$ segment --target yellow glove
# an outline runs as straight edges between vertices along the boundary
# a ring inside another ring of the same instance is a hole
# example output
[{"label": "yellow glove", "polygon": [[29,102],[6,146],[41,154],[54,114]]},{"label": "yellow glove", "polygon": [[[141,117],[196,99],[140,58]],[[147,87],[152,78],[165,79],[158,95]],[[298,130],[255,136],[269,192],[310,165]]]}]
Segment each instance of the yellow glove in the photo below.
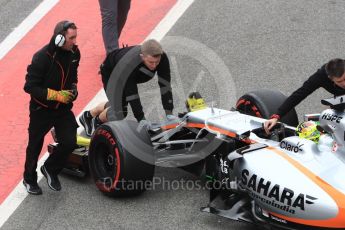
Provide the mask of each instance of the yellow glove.
[{"label": "yellow glove", "polygon": [[67,104],[73,100],[74,96],[72,92],[68,90],[64,90],[58,91],[51,89],[48,88],[47,93],[47,100],[52,100],[57,101],[62,103]]}]

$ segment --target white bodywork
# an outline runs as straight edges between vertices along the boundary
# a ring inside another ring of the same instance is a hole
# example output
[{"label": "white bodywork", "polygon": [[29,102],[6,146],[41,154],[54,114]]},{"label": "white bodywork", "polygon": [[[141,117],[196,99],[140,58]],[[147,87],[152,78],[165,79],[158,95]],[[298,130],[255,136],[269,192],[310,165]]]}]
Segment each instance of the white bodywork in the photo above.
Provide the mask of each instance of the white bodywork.
[{"label": "white bodywork", "polygon": [[[331,143],[322,148],[312,141],[293,136],[285,138],[281,142],[258,137],[254,133],[250,133],[249,139],[255,142],[266,144],[268,147],[245,153],[235,164],[232,175],[239,183],[262,208],[288,217],[315,220],[329,219],[337,216],[339,208],[336,201],[330,191],[335,191],[345,197],[345,168],[344,139],[345,121],[340,113],[334,114],[334,110],[326,110],[320,117],[324,114],[325,120],[320,119],[322,125],[326,126],[333,131]],[[188,113],[188,122],[205,124],[207,131],[221,136],[219,129],[235,133],[240,138],[251,130],[262,127],[264,119],[242,114],[236,111],[229,111],[213,108],[209,108],[202,110]]]}]

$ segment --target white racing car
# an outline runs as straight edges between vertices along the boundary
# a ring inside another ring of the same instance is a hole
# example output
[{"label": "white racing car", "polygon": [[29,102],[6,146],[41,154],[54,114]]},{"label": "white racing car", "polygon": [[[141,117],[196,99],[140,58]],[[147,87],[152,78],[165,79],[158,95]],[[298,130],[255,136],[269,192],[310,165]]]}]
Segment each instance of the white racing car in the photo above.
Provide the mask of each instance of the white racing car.
[{"label": "white racing car", "polygon": [[[246,94],[239,99],[235,109],[229,111],[221,109],[204,107],[202,98],[196,93],[192,95],[187,104],[190,111],[179,116],[180,118],[174,122],[157,125],[141,125],[136,122],[126,120],[109,122],[100,126],[93,135],[88,149],[86,148],[82,157],[75,150],[68,165],[80,171],[88,168],[98,188],[106,194],[117,196],[137,194],[145,190],[145,184],[153,178],[155,166],[179,167],[196,174],[206,176],[210,190],[210,200],[207,206],[200,210],[235,220],[248,222],[267,228],[276,227],[290,229],[315,229],[320,228],[345,229],[345,121],[344,116],[345,96],[322,101],[331,107],[319,115],[305,116],[309,119],[319,120],[321,127],[329,138],[321,144],[298,137],[295,132],[298,122],[296,111],[290,111],[268,136],[263,129],[263,123],[286,98],[280,92],[261,90]],[[78,158],[82,163],[76,163]]]}]

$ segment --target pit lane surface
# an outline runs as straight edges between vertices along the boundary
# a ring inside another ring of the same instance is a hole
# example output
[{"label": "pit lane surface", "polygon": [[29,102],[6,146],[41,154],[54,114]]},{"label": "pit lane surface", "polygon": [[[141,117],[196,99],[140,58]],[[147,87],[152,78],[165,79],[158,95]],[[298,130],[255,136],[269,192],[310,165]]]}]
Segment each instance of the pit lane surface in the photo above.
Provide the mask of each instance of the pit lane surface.
[{"label": "pit lane surface", "polygon": [[0,41],[2,41],[8,34],[12,32],[14,28],[20,24],[31,12],[31,11],[37,7],[37,5],[42,1],[38,0],[27,0],[23,1],[5,0],[0,0],[0,6],[1,4],[0,13],[0,19],[1,17],[0,26],[1,30],[0,31]]},{"label": "pit lane surface", "polygon": [[[202,56],[211,53],[217,62],[214,66],[210,66],[198,56],[187,55],[179,50],[170,52],[173,72],[173,89],[176,102],[176,112],[182,110],[185,97],[191,88],[197,88],[208,101],[223,105],[228,100],[229,108],[234,105],[235,98],[226,98],[234,94],[238,97],[248,91],[260,88],[275,88],[288,95],[320,66],[331,58],[343,56],[344,44],[344,23],[341,19],[345,12],[343,1],[258,1],[216,1],[196,0],[170,31],[167,36],[162,42],[168,44],[190,44],[191,51],[198,50]],[[187,182],[171,183],[175,181],[192,181],[196,186],[198,179],[180,170],[159,168],[156,173],[156,178],[160,178],[160,182],[154,189],[138,197],[127,199],[115,199],[104,196],[95,187],[89,178],[81,180],[68,176],[60,176],[64,190],[58,193],[50,190],[43,179],[40,183],[44,192],[43,196],[28,196],[1,229],[158,229],[255,229],[250,226],[199,212],[199,208],[207,204],[208,198],[207,190],[199,189],[186,189]],[[323,107],[319,105],[319,99],[329,95],[320,89],[296,108],[299,114],[319,112]],[[161,111],[159,106],[152,107],[152,94],[157,92],[149,90],[155,87],[155,83],[148,83],[141,88],[146,112],[153,121],[159,119],[156,110]],[[221,74],[212,76],[213,68],[221,68],[226,79]],[[232,92],[225,91],[222,87],[228,87]],[[3,21],[3,15],[1,11],[1,24]],[[17,21],[7,28],[15,26]],[[155,102],[159,104],[159,97]]]}]

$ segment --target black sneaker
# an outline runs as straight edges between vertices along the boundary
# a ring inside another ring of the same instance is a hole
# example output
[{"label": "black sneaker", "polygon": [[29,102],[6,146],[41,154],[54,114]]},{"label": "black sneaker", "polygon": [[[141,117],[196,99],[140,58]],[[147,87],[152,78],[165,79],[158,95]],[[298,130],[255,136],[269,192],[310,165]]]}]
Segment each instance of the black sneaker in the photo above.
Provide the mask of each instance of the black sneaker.
[{"label": "black sneaker", "polygon": [[60,191],[61,189],[61,185],[57,175],[55,175],[51,173],[50,174],[44,165],[42,167],[41,165],[41,170],[42,174],[46,177],[48,185],[52,190],[56,191]]},{"label": "black sneaker", "polygon": [[97,119],[99,117],[94,117],[93,119],[92,117],[91,124],[91,133],[90,137],[96,129],[101,125],[100,121],[99,123]]},{"label": "black sneaker", "polygon": [[85,111],[79,118],[80,123],[82,124],[85,130],[85,132],[87,136],[91,136],[92,134],[92,124],[91,126],[92,120],[93,118],[90,116],[88,116],[88,111]]},{"label": "black sneaker", "polygon": [[42,190],[41,189],[38,185],[37,183],[33,184],[31,184],[27,183],[24,179],[23,182],[23,184],[25,187],[28,193],[34,195],[40,195],[42,194]]}]

